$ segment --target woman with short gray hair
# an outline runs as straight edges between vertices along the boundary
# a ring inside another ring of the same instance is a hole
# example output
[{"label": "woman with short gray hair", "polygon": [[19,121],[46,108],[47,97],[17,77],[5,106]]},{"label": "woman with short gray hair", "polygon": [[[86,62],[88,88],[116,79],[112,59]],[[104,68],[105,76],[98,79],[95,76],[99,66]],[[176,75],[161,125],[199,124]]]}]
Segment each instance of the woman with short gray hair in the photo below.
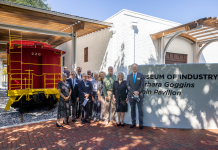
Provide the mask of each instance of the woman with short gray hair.
[{"label": "woman with short gray hair", "polygon": [[67,77],[67,76],[64,72],[62,75],[62,81],[59,82],[57,86],[58,92],[59,90],[59,94],[60,96],[58,106],[57,121],[56,123],[57,127],[63,127],[60,122],[62,121],[59,121],[63,118],[65,118],[65,122],[63,119],[63,124],[68,125],[69,125],[68,123],[68,119],[66,119],[70,116],[71,116],[70,106],[69,101],[72,90],[71,91],[70,84],[66,81]]},{"label": "woman with short gray hair", "polygon": [[127,112],[127,108],[128,108],[127,104],[128,100],[128,93],[127,89],[126,80],[124,80],[124,74],[121,72],[119,72],[117,76],[117,81],[114,81],[113,88],[113,97],[116,104],[116,110],[118,118],[118,121],[117,126],[124,126],[124,121],[123,123],[124,117],[125,112]]}]

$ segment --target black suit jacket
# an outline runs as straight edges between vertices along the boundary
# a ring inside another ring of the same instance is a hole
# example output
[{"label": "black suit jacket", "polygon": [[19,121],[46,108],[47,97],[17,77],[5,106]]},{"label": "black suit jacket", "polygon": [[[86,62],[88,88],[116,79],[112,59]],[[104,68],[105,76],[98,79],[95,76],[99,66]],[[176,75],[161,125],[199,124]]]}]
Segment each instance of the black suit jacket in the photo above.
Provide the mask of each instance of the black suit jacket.
[{"label": "black suit jacket", "polygon": [[142,73],[137,72],[137,75],[135,83],[134,82],[133,73],[129,74],[127,77],[127,85],[129,98],[132,98],[133,94],[134,91],[138,91],[139,93],[139,97],[142,98],[144,97],[144,92],[143,94],[144,86],[144,77]]},{"label": "black suit jacket", "polygon": [[84,82],[82,81],[84,80],[80,81],[78,84],[79,96],[79,102],[82,103],[83,103],[84,99],[86,94],[89,94],[89,102],[92,101],[92,95],[91,94],[93,90],[92,82],[87,80],[86,82],[87,86],[85,86]]},{"label": "black suit jacket", "polygon": [[[82,77],[81,77],[81,80],[78,78],[78,74],[76,74],[76,82],[79,83],[80,81],[82,81]],[[82,75],[81,75],[82,76]]]},{"label": "black suit jacket", "polygon": [[77,97],[78,99],[79,95],[78,85],[76,82],[74,87],[73,89],[73,85],[72,78],[68,79],[67,80],[70,85],[71,91],[72,89],[71,98],[72,102],[75,102],[76,100]]}]

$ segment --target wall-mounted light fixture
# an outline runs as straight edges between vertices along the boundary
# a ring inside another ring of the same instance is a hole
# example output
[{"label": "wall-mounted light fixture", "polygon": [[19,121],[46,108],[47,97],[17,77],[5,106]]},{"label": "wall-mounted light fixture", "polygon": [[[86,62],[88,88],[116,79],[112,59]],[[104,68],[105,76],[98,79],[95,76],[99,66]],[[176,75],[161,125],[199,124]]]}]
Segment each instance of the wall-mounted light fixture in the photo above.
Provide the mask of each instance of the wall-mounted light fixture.
[{"label": "wall-mounted light fixture", "polygon": [[131,22],[130,24],[132,29],[135,30],[137,28],[138,22]]}]

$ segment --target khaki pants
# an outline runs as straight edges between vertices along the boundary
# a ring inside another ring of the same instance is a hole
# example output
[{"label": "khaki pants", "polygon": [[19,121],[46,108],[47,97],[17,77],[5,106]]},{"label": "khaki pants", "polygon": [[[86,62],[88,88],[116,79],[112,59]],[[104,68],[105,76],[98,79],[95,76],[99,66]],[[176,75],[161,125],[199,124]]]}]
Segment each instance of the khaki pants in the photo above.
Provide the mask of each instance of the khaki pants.
[{"label": "khaki pants", "polygon": [[101,96],[101,114],[103,120],[105,117],[105,97],[103,96]]},{"label": "khaki pants", "polygon": [[115,118],[115,115],[116,107],[115,103],[113,99],[113,95],[112,91],[107,91],[108,100],[105,99],[105,104],[106,108],[105,113],[105,119],[106,119],[110,120],[110,107],[111,109],[111,120],[116,119]]}]

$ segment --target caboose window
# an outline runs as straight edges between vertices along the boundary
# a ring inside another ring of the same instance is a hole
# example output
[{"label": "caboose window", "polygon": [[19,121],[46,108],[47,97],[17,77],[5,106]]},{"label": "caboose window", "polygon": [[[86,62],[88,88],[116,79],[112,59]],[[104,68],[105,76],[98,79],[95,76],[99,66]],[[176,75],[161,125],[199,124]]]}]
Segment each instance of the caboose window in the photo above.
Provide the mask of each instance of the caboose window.
[{"label": "caboose window", "polygon": [[88,47],[87,47],[85,48],[84,49],[84,62],[88,62]]}]

